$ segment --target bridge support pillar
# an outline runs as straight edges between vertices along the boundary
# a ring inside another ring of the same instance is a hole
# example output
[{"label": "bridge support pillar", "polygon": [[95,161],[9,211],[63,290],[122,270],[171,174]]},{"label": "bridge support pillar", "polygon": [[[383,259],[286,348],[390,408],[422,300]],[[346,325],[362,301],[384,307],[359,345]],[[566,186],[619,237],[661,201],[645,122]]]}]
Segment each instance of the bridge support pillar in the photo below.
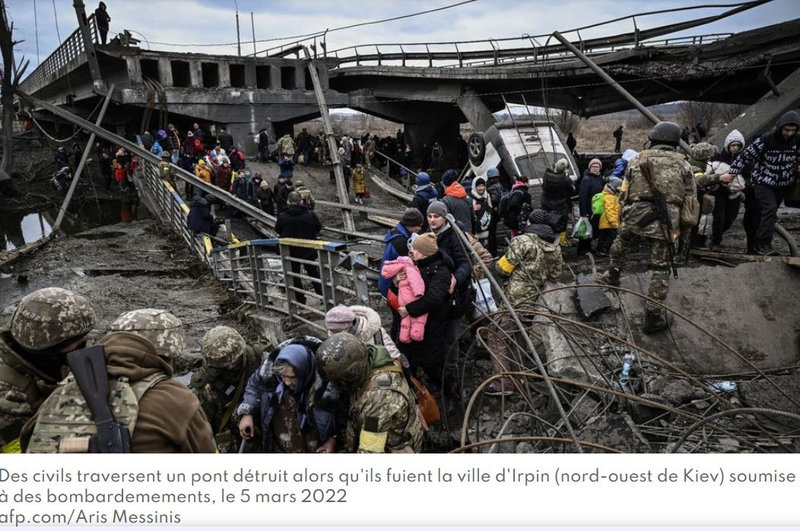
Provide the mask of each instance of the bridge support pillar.
[{"label": "bridge support pillar", "polygon": [[298,89],[303,90],[307,89],[306,84],[305,71],[306,73],[306,67],[305,63],[298,63],[295,67],[294,74],[295,84],[295,88]]},{"label": "bridge support pillar", "polygon": [[172,73],[171,62],[169,58],[158,58],[158,70],[159,78],[160,82],[163,87],[172,87],[174,82]]},{"label": "bridge support pillar", "polygon": [[494,117],[487,106],[473,90],[470,89],[456,99],[459,108],[475,130],[481,132],[485,131],[495,123]]},{"label": "bridge support pillar", "polygon": [[282,87],[281,71],[279,66],[272,64],[269,66],[270,82],[270,88],[274,90],[281,89]]}]

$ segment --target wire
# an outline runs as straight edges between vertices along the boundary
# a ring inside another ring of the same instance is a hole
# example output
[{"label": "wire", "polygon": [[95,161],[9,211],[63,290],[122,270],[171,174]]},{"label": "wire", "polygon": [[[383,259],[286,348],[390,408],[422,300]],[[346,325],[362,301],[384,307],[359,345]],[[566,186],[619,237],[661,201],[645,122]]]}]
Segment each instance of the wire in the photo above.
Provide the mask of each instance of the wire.
[{"label": "wire", "polygon": [[59,43],[63,42],[62,41],[60,35],[56,7],[55,0],[52,0],[53,9],[55,21],[55,25],[57,36]]},{"label": "wire", "polygon": [[[432,9],[389,18],[358,23],[304,34],[251,41],[241,41],[245,44],[252,42],[256,43],[280,41],[323,35],[323,34],[370,25],[372,25],[404,19],[432,13],[449,9],[477,1],[478,0],[464,0],[460,2]],[[234,46],[240,44],[236,42],[228,43],[197,43],[193,44],[177,43],[159,42],[153,41],[152,44],[173,46],[190,47]]]}]

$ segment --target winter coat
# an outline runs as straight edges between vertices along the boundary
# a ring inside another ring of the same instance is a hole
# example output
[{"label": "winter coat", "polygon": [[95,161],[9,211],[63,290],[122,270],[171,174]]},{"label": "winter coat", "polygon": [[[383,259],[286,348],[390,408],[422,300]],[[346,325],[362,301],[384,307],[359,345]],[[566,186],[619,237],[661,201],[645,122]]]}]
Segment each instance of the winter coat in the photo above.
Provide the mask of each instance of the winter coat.
[{"label": "winter coat", "polygon": [[292,179],[293,175],[293,169],[295,165],[294,161],[290,158],[281,158],[278,163],[280,168],[280,172],[279,176],[285,179]]},{"label": "winter coat", "polygon": [[747,166],[752,165],[750,183],[779,188],[791,186],[797,178],[797,167],[800,162],[800,146],[797,133],[788,140],[784,139],[781,132],[781,126],[792,124],[800,126],[800,117],[796,111],[789,111],[779,119],[773,131],[758,138],[745,148],[732,164],[729,173],[736,175],[740,174]]},{"label": "winter coat", "polygon": [[471,228],[472,233],[479,239],[488,239],[490,228],[493,224],[494,210],[491,198],[486,190],[480,195],[476,190],[474,178],[473,180],[471,195],[472,209],[473,216]]},{"label": "winter coat", "polygon": [[[381,276],[385,278],[392,278],[402,271],[406,272],[406,279],[399,282],[398,287],[398,301],[400,306],[404,306],[418,299],[424,295],[425,285],[418,268],[408,256],[401,256],[394,260],[386,262],[381,267]],[[424,332],[427,315],[413,317],[409,314],[401,319],[400,333],[399,338],[402,343],[408,343],[412,341],[423,341]]]},{"label": "winter coat", "polygon": [[444,194],[441,200],[447,207],[449,213],[469,231],[472,230],[472,223],[473,213],[471,201],[467,197],[467,192],[459,182],[455,181],[444,189]]},{"label": "winter coat", "polygon": [[[405,226],[399,223],[385,235],[383,241],[385,245],[381,261],[381,267],[386,262],[394,260],[401,256],[408,256],[409,252],[407,241],[412,235]],[[381,275],[378,281],[378,287],[381,294],[387,298],[388,290],[392,283],[390,278],[385,278]]]},{"label": "winter coat", "polygon": [[580,184],[579,197],[579,209],[581,217],[591,217],[592,213],[591,203],[593,196],[603,191],[605,185],[603,176],[593,174],[587,169],[584,173]]},{"label": "winter coat", "polygon": [[229,166],[221,166],[217,171],[215,177],[215,182],[216,186],[227,192],[229,192],[231,188],[232,173],[233,169]]},{"label": "winter coat", "polygon": [[258,189],[256,193],[256,198],[260,203],[262,210],[266,212],[271,214],[274,212],[273,203],[273,191],[266,182],[262,182]]},{"label": "winter coat", "polygon": [[210,168],[205,164],[200,164],[198,163],[195,169],[195,175],[202,180],[207,183],[211,183],[212,179],[212,172]]},{"label": "winter coat", "polygon": [[554,228],[555,232],[563,232],[566,228],[569,214],[571,210],[571,198],[575,193],[575,188],[570,178],[565,173],[557,173],[547,170],[544,175],[542,187],[542,191],[541,208],[551,213],[558,217],[558,222]]},{"label": "winter coat", "polygon": [[[297,377],[297,388],[293,395],[296,407],[297,423],[302,433],[313,431],[320,444],[328,440],[335,432],[334,411],[336,402],[335,389],[323,381],[317,373],[314,353],[308,347],[298,344],[289,344],[280,350],[276,357],[269,356],[249,378],[244,394],[242,402],[237,411],[237,416],[250,415],[256,416],[261,428],[262,452],[272,452],[274,447],[272,424],[276,411],[286,394],[292,393],[272,371],[275,361],[281,360],[289,363],[295,370]],[[295,449],[299,452],[304,449]]]},{"label": "winter coat", "polygon": [[365,177],[363,169],[357,168],[352,170],[351,179],[353,190],[355,194],[364,194],[366,188],[366,184]]},{"label": "winter coat", "polygon": [[523,229],[522,233],[512,239],[506,252],[498,261],[495,268],[495,272],[509,280],[505,291],[512,305],[517,305],[528,299],[548,280],[555,280],[560,277],[563,266],[563,261],[560,246],[552,229],[548,225],[530,224]]},{"label": "winter coat", "polygon": [[[298,204],[296,205],[289,205],[278,217],[276,222],[275,229],[280,238],[294,238],[316,240],[322,227],[319,219],[316,214],[303,205]],[[290,249],[290,256],[311,260],[316,259],[317,254],[316,250],[305,248],[292,246]]]},{"label": "winter coat", "polygon": [[620,158],[615,161],[613,170],[608,177],[616,177],[621,179],[623,178],[629,162],[637,153],[634,149],[627,149]]},{"label": "winter coat", "polygon": [[201,233],[212,234],[216,232],[214,229],[214,219],[211,213],[211,208],[208,202],[205,198],[199,196],[195,196],[192,201],[190,210],[187,217],[187,228],[195,234]]},{"label": "winter coat", "polygon": [[442,366],[446,349],[446,344],[444,331],[449,319],[449,296],[448,292],[453,264],[451,259],[439,252],[418,261],[417,265],[425,285],[425,294],[420,298],[406,305],[406,309],[410,315],[415,317],[427,315],[427,319],[423,340],[398,345],[402,353],[404,353],[412,367],[433,367]]},{"label": "winter coat", "polygon": [[279,182],[275,184],[273,190],[274,200],[278,214],[282,213],[287,207],[287,201],[289,193],[294,190],[290,180],[283,183]]},{"label": "winter coat", "polygon": [[411,207],[415,208],[421,212],[423,216],[423,225],[421,231],[425,233],[428,229],[427,214],[427,209],[431,201],[438,199],[438,194],[434,186],[430,183],[417,188],[411,202]]},{"label": "winter coat", "polygon": [[599,220],[599,229],[620,229],[620,209],[621,209],[618,196],[610,191],[605,187],[602,193],[603,199],[604,211]]},{"label": "winter coat", "polygon": [[447,255],[453,261],[453,274],[457,281],[455,289],[451,296],[450,315],[450,319],[456,319],[461,317],[465,313],[468,300],[467,294],[470,283],[471,271],[471,263],[466,252],[454,231],[453,231],[447,223],[437,234],[437,244],[440,252]]},{"label": "winter coat", "polygon": [[504,224],[512,230],[516,230],[519,226],[519,218],[523,205],[531,205],[531,197],[527,183],[522,181],[517,181],[512,185],[512,189],[509,193],[508,206],[508,210],[506,215],[503,219]]}]

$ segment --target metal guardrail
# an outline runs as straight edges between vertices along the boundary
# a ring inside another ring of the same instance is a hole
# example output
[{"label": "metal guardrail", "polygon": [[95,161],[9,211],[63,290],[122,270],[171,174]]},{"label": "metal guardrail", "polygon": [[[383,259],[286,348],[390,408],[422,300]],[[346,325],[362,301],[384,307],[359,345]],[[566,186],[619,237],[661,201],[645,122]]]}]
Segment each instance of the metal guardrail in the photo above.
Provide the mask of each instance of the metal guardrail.
[{"label": "metal guardrail", "polygon": [[[54,80],[65,74],[65,70],[78,66],[86,61],[84,40],[79,26],[59,47],[49,56],[28,76],[19,85],[20,90],[29,94],[33,94]],[[99,40],[94,14],[87,17],[93,41],[96,45]]]},{"label": "metal guardrail", "polygon": [[[347,243],[283,238],[263,239],[232,243],[226,246],[215,246],[209,235],[193,235],[187,227],[187,216],[190,208],[168,182],[161,179],[157,165],[152,161],[140,159],[134,174],[134,182],[148,206],[162,223],[169,225],[201,260],[212,269],[215,277],[240,299],[262,312],[277,312],[324,331],[324,327],[317,322],[323,319],[327,310],[338,304],[369,304],[368,282],[366,273],[367,261],[364,253],[352,252],[346,254]],[[315,249],[316,257],[312,260],[293,257],[292,249]],[[300,273],[307,266],[320,272],[318,277]],[[349,268],[341,266],[342,262],[349,262]]]}]

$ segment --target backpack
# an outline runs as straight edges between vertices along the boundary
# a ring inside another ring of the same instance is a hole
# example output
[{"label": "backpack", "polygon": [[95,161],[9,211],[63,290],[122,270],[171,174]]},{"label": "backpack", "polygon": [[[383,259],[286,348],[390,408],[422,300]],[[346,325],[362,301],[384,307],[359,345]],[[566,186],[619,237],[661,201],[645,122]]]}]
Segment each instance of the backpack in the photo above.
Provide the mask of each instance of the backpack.
[{"label": "backpack", "polygon": [[595,215],[602,216],[604,213],[604,207],[605,195],[603,192],[599,192],[592,197],[591,205],[592,209],[592,214]]},{"label": "backpack", "polygon": [[[40,408],[32,435],[26,453],[87,453],[89,449],[89,437],[98,431],[83,394],[71,374],[45,401]],[[125,426],[133,436],[138,413],[140,400],[146,392],[160,382],[168,378],[162,373],[157,373],[131,384],[126,377],[109,379],[109,405],[116,421]]]},{"label": "backpack", "polygon": [[[522,192],[518,189],[514,189],[502,195],[498,204],[497,211],[498,216],[504,221],[504,223],[510,227],[509,221],[514,221],[508,219],[512,212],[513,202],[515,196],[521,196]],[[513,228],[516,229],[515,225]]]},{"label": "backpack", "polygon": [[196,153],[200,153],[204,151],[203,145],[201,140],[197,137],[193,137],[193,144],[194,150]]}]

